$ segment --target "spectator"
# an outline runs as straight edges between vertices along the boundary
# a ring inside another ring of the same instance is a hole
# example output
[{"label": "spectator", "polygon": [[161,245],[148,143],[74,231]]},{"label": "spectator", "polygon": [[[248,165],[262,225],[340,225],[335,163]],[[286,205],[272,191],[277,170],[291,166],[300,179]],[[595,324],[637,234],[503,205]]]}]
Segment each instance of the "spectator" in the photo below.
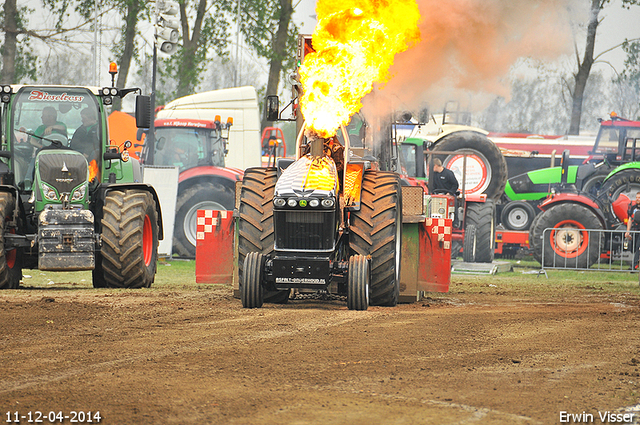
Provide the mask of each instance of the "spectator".
[{"label": "spectator", "polygon": [[456,195],[458,190],[459,185],[457,180],[453,172],[443,166],[442,161],[438,158],[434,158],[433,161],[434,178],[433,185],[433,191],[444,191],[453,195]]},{"label": "spectator", "polygon": [[635,202],[630,202],[628,208],[627,215],[628,213],[627,230],[624,237],[632,240],[631,250],[634,252],[632,267],[634,270],[638,268],[638,260],[640,256],[640,233],[635,233],[632,238],[631,231],[640,231],[640,191],[636,193],[636,198]]}]

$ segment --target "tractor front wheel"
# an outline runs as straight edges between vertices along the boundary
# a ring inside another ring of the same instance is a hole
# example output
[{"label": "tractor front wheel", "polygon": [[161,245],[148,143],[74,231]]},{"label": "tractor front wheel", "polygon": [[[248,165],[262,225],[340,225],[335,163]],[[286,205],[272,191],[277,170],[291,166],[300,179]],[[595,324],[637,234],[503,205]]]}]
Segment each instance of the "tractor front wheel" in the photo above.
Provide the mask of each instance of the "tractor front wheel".
[{"label": "tractor front wheel", "polygon": [[9,233],[8,222],[11,218],[12,211],[15,205],[15,201],[13,195],[5,192],[0,192],[0,289],[18,289],[22,277],[20,250],[15,248],[10,250],[5,250],[5,234]]},{"label": "tractor front wheel", "polygon": [[243,273],[241,291],[242,304],[244,308],[261,308],[264,301],[264,289],[262,284],[263,276],[263,270],[265,262],[265,257],[261,254],[257,252],[252,252],[247,255],[243,264]]},{"label": "tractor front wheel", "polygon": [[133,288],[150,287],[155,278],[157,258],[158,238],[158,214],[154,199],[148,191],[131,190],[114,190],[108,193],[104,202],[102,223],[102,248],[97,262],[97,270],[102,271],[102,278],[96,279],[94,273],[94,287]]},{"label": "tractor front wheel", "polygon": [[369,268],[369,263],[366,257],[359,255],[354,255],[349,258],[347,304],[349,310],[367,310],[369,303],[369,283],[370,279]]}]

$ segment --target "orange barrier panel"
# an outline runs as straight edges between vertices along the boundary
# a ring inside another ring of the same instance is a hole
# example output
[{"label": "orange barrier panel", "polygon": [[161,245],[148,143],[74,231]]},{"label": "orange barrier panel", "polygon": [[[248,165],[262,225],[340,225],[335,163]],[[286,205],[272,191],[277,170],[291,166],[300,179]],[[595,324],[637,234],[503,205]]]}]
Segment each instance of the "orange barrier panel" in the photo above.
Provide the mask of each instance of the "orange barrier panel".
[{"label": "orange barrier panel", "polygon": [[234,225],[233,214],[229,211],[197,210],[196,258],[196,283],[223,283],[228,284],[232,283],[234,263],[233,249],[234,239]]},{"label": "orange barrier panel", "polygon": [[451,251],[452,219],[427,218],[425,224],[419,227],[420,247],[420,258],[418,270],[418,289],[427,292],[448,292],[451,279]]}]

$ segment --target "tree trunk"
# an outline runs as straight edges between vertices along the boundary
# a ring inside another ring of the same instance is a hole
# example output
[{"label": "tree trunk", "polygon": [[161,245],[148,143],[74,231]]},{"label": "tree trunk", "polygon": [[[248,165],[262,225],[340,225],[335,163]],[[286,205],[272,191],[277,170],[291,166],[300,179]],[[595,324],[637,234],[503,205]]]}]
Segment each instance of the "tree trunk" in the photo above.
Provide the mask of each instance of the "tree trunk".
[{"label": "tree trunk", "polygon": [[189,35],[189,30],[185,5],[182,2],[180,5],[183,35],[183,42],[182,57],[180,62],[179,69],[177,92],[177,96],[181,97],[192,94],[197,75],[196,67],[196,54],[201,34],[202,25],[206,10],[206,0],[200,0],[198,6],[196,18],[193,28],[193,32]]},{"label": "tree trunk", "polygon": [[[266,91],[266,95],[277,95],[280,78],[280,74],[282,70],[282,64],[286,51],[286,46],[288,35],[288,30],[293,11],[292,0],[280,0],[280,15],[278,27],[273,44],[273,55],[270,62],[269,76]],[[263,129],[270,124],[267,120],[263,113],[262,124]]]},{"label": "tree trunk", "polygon": [[581,64],[579,61],[578,72],[574,75],[575,85],[572,95],[572,106],[570,127],[568,135],[579,135],[584,94],[587,82],[594,59],[594,51],[597,28],[599,24],[598,17],[601,6],[601,0],[591,0],[590,18],[587,29],[587,36],[584,57]]},{"label": "tree trunk", "polygon": [[17,36],[18,32],[17,23],[17,13],[16,0],[6,0],[4,7],[4,28],[5,42],[3,48],[3,56],[2,73],[0,77],[0,82],[6,84],[17,83],[13,81],[15,77],[15,69],[17,45]]},{"label": "tree trunk", "polygon": [[[120,58],[119,71],[116,86],[120,88],[125,88],[128,74],[134,50],[134,42],[136,34],[136,29],[138,18],[138,14],[143,6],[139,0],[131,0],[127,8],[127,14],[125,18],[124,50]],[[113,104],[113,111],[120,111],[122,100],[119,98],[115,98]]]}]

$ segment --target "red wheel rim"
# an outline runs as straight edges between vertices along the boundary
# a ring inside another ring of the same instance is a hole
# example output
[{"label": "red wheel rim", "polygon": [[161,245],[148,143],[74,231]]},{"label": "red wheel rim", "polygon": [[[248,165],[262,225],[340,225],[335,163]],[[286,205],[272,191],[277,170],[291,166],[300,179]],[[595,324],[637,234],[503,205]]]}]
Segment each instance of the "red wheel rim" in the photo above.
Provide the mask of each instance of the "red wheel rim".
[{"label": "red wheel rim", "polygon": [[564,258],[575,258],[581,255],[587,250],[589,243],[589,236],[588,232],[579,231],[585,229],[584,225],[578,221],[572,220],[563,220],[555,225],[554,228],[565,228],[563,229],[555,229],[550,232],[550,245],[556,254]]},{"label": "red wheel rim", "polygon": [[146,266],[150,265],[152,257],[153,245],[153,238],[152,227],[150,219],[148,215],[145,215],[144,223],[143,228],[143,235],[142,244],[144,261]]}]

